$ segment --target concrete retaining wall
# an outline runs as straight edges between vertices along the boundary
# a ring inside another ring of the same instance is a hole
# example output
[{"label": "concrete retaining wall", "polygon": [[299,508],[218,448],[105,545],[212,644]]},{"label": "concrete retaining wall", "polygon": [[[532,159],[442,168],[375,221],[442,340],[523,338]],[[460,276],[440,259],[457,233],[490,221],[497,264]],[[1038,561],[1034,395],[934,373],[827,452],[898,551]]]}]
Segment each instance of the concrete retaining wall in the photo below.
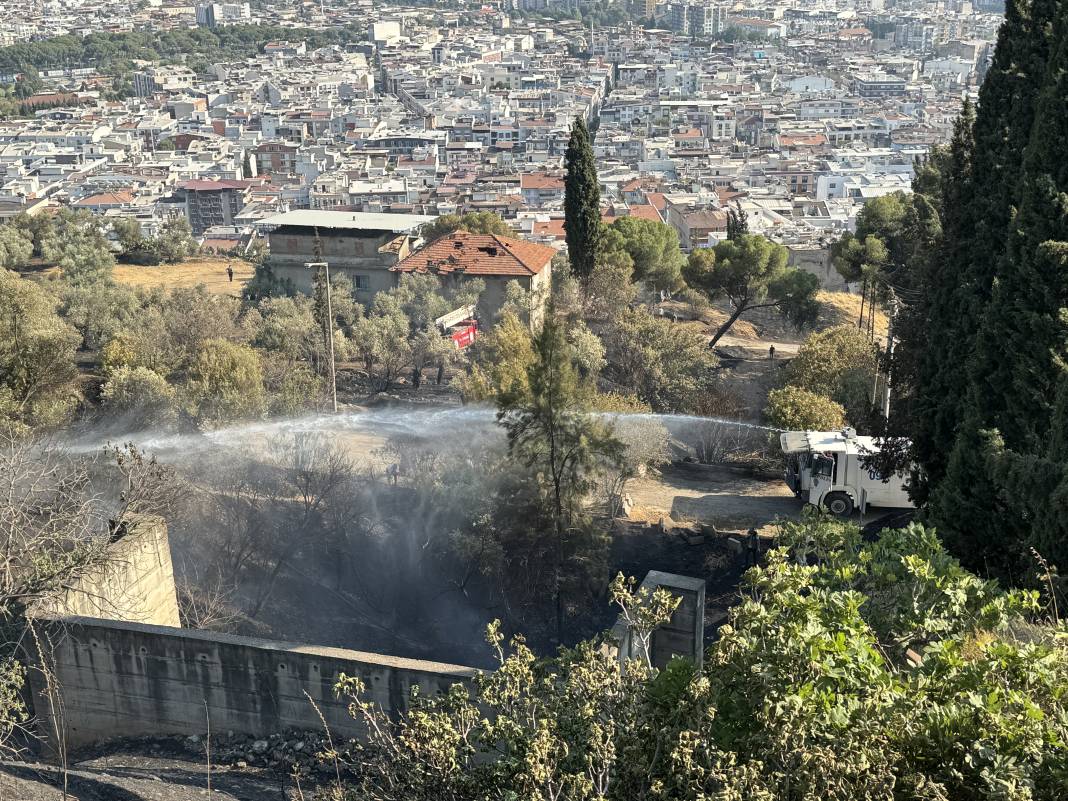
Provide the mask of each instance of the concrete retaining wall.
[{"label": "concrete retaining wall", "polygon": [[114,540],[108,545],[105,557],[71,582],[63,591],[37,602],[31,611],[34,616],[51,618],[71,615],[179,627],[180,621],[167,528],[162,518],[145,516],[131,521],[114,534]]},{"label": "concrete retaining wall", "polygon": [[209,717],[212,731],[232,730],[261,736],[287,728],[318,729],[322,725],[307,696],[315,700],[335,735],[357,736],[358,727],[347,711],[347,702],[336,700],[333,687],[342,673],[363,678],[370,698],[391,714],[406,710],[412,686],[418,685],[422,694],[442,693],[455,682],[468,680],[478,672],[466,667],[332,648],[325,648],[160,626],[75,617],[51,621],[47,662],[51,663],[58,686],[58,702],[38,670],[29,671],[37,715],[53,748],[63,739],[69,749],[108,738],[144,735],[204,733]]}]

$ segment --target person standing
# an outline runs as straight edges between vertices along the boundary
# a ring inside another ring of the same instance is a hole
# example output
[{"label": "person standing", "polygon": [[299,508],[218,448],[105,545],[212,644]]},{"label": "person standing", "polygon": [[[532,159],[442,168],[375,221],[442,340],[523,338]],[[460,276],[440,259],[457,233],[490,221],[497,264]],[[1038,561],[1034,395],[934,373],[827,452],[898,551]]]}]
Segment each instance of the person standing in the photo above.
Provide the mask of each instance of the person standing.
[{"label": "person standing", "polygon": [[759,535],[755,529],[750,529],[747,534],[746,541],[746,567],[757,566],[759,559]]},{"label": "person standing", "polygon": [[229,282],[233,282],[234,273],[231,263],[227,263],[226,272],[228,276]]}]

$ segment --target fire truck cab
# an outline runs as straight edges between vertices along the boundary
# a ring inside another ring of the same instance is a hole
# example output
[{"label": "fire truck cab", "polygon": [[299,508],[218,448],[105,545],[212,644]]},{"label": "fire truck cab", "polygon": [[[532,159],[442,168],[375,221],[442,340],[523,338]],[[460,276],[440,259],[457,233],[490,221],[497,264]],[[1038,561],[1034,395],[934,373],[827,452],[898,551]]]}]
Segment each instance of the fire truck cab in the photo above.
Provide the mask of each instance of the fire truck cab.
[{"label": "fire truck cab", "polygon": [[797,496],[842,518],[850,517],[856,508],[864,511],[868,507],[913,508],[905,487],[907,475],[901,471],[884,477],[875,466],[865,467],[864,460],[880,451],[880,444],[875,438],[857,435],[854,429],[847,428],[836,432],[791,431],[780,434],[780,443],[786,459],[784,479]]}]

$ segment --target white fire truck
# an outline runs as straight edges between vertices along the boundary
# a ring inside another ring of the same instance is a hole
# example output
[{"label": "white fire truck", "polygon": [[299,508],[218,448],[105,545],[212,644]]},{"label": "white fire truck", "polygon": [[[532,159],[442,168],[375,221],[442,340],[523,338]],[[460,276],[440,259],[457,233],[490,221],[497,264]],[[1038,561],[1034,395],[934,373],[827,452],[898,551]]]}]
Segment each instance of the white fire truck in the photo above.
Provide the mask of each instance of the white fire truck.
[{"label": "white fire truck", "polygon": [[914,508],[905,488],[907,476],[903,471],[883,476],[875,466],[866,467],[864,461],[880,451],[879,441],[871,437],[857,436],[855,429],[847,428],[836,432],[791,431],[780,434],[781,447],[786,457],[785,480],[795,494],[815,506],[824,508],[837,517],[847,518],[857,509],[864,511],[869,507]]}]

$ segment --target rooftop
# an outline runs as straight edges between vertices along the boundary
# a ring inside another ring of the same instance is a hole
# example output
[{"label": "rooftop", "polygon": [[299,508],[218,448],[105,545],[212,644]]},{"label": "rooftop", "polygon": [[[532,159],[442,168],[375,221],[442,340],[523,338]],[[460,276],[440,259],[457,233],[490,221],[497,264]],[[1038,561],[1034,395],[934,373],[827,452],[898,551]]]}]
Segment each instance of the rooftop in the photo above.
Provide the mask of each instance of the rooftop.
[{"label": "rooftop", "polygon": [[274,226],[291,226],[362,230],[380,230],[398,233],[410,233],[422,225],[433,221],[436,217],[427,215],[307,210],[296,210],[263,219],[264,224]]},{"label": "rooftop", "polygon": [[431,272],[441,275],[457,272],[474,275],[527,277],[540,273],[551,261],[556,252],[553,248],[517,239],[491,234],[477,234],[464,231],[456,231],[437,240],[402,260],[390,270],[401,272]]}]

